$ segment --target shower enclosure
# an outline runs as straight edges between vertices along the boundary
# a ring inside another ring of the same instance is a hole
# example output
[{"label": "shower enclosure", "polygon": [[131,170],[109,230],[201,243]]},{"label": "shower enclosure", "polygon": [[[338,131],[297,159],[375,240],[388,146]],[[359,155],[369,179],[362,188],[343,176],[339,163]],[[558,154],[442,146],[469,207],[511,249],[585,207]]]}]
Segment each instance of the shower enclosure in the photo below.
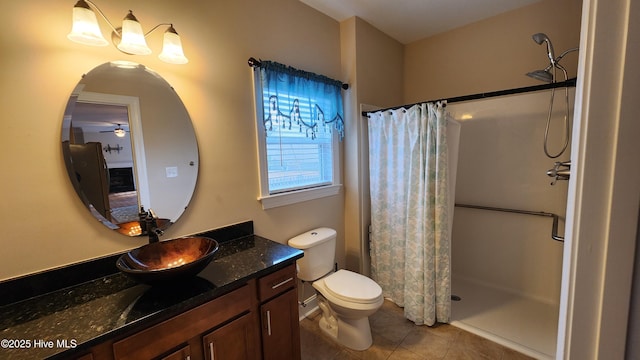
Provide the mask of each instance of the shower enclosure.
[{"label": "shower enclosure", "polygon": [[[454,211],[452,238],[452,324],[536,358],[552,358],[555,353],[562,267],[563,242],[551,239],[553,218],[520,213],[501,212],[458,206]],[[456,188],[456,203],[558,214],[560,219],[558,233],[563,234],[568,182],[549,177],[546,172],[554,166],[554,160],[548,158],[543,150],[550,90],[451,104],[447,108],[461,126]],[[560,148],[563,144],[565,105],[563,101],[554,106],[547,142],[550,147]],[[573,109],[574,88],[570,88],[569,109]],[[557,161],[569,160],[568,149]]]}]

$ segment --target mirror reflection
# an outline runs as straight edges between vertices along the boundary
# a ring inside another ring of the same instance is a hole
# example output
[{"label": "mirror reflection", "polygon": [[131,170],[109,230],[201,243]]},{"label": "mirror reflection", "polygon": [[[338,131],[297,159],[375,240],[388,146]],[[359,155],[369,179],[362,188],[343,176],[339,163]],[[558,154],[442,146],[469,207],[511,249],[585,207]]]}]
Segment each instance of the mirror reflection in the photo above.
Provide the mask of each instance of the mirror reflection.
[{"label": "mirror reflection", "polygon": [[190,200],[196,184],[198,167],[198,152],[195,134],[190,118],[182,102],[171,86],[158,74],[142,65],[128,62],[111,62],[99,66],[83,76],[71,95],[66,107],[62,127],[62,148],[70,180],[78,195],[92,215],[106,226],[126,235],[135,236],[143,234],[140,226],[141,210],[152,210],[160,218],[158,222],[165,229],[182,215]]}]

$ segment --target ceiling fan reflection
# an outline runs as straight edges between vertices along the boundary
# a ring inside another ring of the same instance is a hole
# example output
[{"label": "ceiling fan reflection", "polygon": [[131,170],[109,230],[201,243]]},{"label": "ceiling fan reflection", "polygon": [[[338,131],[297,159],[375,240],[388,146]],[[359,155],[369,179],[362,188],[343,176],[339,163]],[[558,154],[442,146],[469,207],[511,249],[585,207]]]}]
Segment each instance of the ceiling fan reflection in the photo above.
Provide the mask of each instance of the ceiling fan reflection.
[{"label": "ceiling fan reflection", "polygon": [[129,131],[122,128],[120,124],[115,124],[118,126],[113,130],[108,130],[100,131],[100,133],[106,133],[113,132],[116,136],[121,138],[125,136],[128,131],[129,133]]}]

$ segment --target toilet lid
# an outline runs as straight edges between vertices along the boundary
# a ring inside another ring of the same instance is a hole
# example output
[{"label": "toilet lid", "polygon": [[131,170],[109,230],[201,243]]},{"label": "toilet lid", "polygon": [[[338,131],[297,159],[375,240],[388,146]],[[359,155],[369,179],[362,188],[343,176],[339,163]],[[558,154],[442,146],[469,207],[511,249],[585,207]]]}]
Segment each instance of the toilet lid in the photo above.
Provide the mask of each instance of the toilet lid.
[{"label": "toilet lid", "polygon": [[340,270],[335,273],[328,276],[324,279],[326,289],[333,295],[340,299],[347,301],[359,303],[372,303],[378,301],[382,295],[382,289],[376,282],[369,278],[360,274],[346,270]]}]

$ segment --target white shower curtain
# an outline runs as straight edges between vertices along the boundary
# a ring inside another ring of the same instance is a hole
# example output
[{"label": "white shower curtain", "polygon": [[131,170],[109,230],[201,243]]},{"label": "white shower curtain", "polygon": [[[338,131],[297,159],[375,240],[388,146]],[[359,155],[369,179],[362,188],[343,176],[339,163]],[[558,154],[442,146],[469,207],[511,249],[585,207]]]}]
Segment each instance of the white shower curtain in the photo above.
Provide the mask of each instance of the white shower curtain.
[{"label": "white shower curtain", "polygon": [[450,322],[450,243],[447,150],[447,115],[441,104],[425,103],[407,109],[380,111],[369,116],[369,150],[371,209],[371,258],[372,276],[382,287],[384,296],[404,308],[404,316],[417,324],[432,325],[436,322]]}]

